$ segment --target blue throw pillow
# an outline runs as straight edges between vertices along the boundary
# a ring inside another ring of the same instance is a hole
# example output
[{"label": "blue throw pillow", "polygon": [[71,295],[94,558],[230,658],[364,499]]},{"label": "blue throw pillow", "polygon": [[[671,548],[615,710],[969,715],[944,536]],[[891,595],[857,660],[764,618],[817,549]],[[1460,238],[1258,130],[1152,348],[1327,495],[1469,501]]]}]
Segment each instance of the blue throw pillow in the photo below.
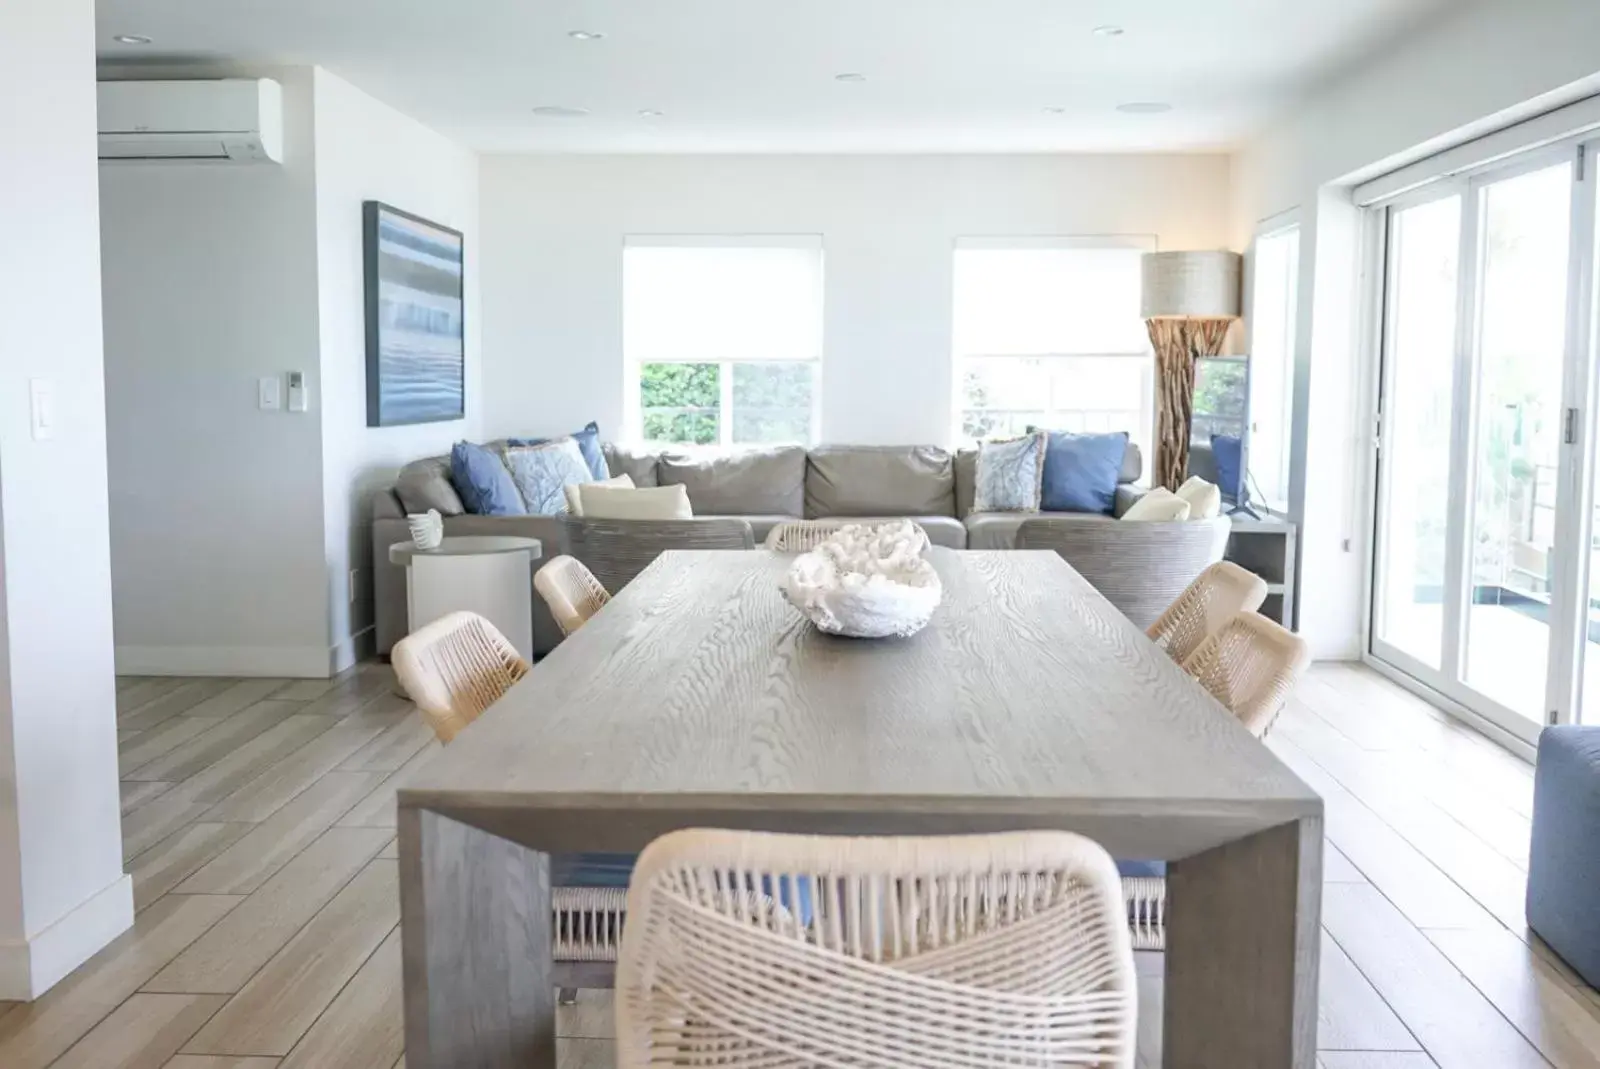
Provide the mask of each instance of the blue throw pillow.
[{"label": "blue throw pillow", "polygon": [[[586,464],[595,480],[604,480],[611,477],[600,444],[598,422],[592,421],[582,429],[568,436],[577,442]],[[506,440],[509,446],[527,446],[544,444],[552,439],[546,438],[511,438]]]},{"label": "blue throw pillow", "polygon": [[451,480],[468,513],[487,515],[521,515],[527,513],[524,503],[509,470],[495,451],[462,440],[453,446],[451,454]]},{"label": "blue throw pillow", "polygon": [[1051,431],[1048,435],[1041,500],[1041,510],[1049,512],[1081,512],[1110,514],[1114,512],[1116,488],[1127,449],[1128,436],[1125,432],[1086,434]]},{"label": "blue throw pillow", "polygon": [[1216,473],[1216,481],[1223,498],[1239,503],[1242,477],[1242,438],[1235,435],[1211,435],[1211,444]]},{"label": "blue throw pillow", "polygon": [[572,438],[560,438],[535,446],[508,446],[505,452],[505,461],[529,515],[558,515],[568,511],[564,486],[590,482],[590,472],[578,446]]}]

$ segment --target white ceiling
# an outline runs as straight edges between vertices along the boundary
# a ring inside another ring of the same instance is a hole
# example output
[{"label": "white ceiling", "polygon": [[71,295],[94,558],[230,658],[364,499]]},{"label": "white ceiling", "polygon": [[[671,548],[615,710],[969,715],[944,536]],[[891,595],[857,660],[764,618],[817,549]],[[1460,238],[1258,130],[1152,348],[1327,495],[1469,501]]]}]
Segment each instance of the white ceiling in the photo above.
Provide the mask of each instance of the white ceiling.
[{"label": "white ceiling", "polygon": [[[1304,92],[1459,0],[793,0],[99,0],[98,24],[102,62],[218,61],[320,64],[408,114],[482,151],[861,152],[1202,150],[1231,147]],[[1164,115],[1121,115],[1118,104],[1154,101],[1174,106]],[[584,118],[547,118],[532,113],[540,104],[585,108]],[[151,46],[118,45],[115,34],[147,34]],[[601,41],[575,42],[571,30],[602,31]],[[1104,23],[1124,28],[1120,38],[1094,34]],[[841,72],[862,72],[864,82],[839,82]]]}]

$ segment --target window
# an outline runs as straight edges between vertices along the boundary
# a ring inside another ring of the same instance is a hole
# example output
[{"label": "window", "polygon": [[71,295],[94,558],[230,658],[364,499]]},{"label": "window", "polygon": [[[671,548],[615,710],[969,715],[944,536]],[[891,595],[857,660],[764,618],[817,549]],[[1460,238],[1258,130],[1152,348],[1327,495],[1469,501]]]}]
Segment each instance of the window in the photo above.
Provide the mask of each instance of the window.
[{"label": "window", "polygon": [[624,350],[628,369],[627,424],[634,440],[659,445],[728,445],[811,442],[816,435],[822,338],[822,251],[820,238],[795,238],[629,238],[624,249]]},{"label": "window", "polygon": [[1140,317],[1140,255],[1155,248],[1153,239],[963,239],[957,243],[954,264],[954,349],[958,396],[956,437],[963,440],[1024,433],[1029,425],[1088,432],[1124,431],[1148,453],[1153,419],[1153,365],[1145,326]]},{"label": "window", "polygon": [[1292,226],[1262,234],[1256,240],[1254,254],[1254,286],[1250,312],[1249,405],[1250,431],[1247,444],[1248,468],[1267,506],[1280,510],[1286,509],[1289,495],[1289,461],[1298,292],[1299,228]]}]

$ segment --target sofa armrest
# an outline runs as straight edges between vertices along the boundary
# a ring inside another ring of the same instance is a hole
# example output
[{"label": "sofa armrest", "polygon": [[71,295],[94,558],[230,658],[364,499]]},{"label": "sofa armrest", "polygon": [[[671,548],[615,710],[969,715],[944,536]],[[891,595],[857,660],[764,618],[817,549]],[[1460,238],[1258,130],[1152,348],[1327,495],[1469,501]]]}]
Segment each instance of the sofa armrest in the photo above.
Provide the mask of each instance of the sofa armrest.
[{"label": "sofa armrest", "polygon": [[1121,518],[1136,503],[1144,496],[1150,492],[1150,488],[1141,486],[1131,483],[1123,483],[1116,486],[1113,513],[1114,517]]}]

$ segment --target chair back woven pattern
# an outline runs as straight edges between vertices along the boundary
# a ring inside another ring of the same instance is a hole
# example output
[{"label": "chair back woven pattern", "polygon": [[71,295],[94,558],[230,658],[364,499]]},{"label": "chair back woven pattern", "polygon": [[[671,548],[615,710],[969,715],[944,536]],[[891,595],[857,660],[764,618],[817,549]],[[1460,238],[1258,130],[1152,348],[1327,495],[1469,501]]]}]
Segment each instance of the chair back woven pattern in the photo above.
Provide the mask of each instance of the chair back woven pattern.
[{"label": "chair back woven pattern", "polygon": [[689,520],[613,520],[567,517],[564,522],[570,554],[585,564],[605,590],[615,595],[666,550],[748,550],[754,548],[753,532],[748,521],[736,518],[713,518]]},{"label": "chair back woven pattern", "polygon": [[1028,832],[969,837],[859,839],[698,830],[670,833],[647,848],[633,873],[617,978],[617,1063],[626,1069],[651,1065],[713,1065],[730,1069],[784,1069],[812,1066],[969,1069],[994,1066],[1133,1066],[1137,988],[1124,903],[1114,862],[1096,843],[1070,833]]},{"label": "chair back woven pattern", "polygon": [[1240,612],[1256,612],[1265,599],[1269,590],[1264,580],[1233,562],[1220,561],[1206,568],[1148,630],[1148,636],[1174,660],[1181,664],[1212,634],[1218,631]]},{"label": "chair back woven pattern", "polygon": [[529,666],[491,622],[471,612],[456,612],[445,616],[419,629],[395,645],[391,653],[392,663],[401,685],[429,722],[440,741],[448,743],[528,672]]},{"label": "chair back woven pattern", "polygon": [[[849,519],[791,521],[778,524],[769,531],[764,543],[765,549],[786,553],[804,553],[815,549],[838,529],[856,522]],[[923,536],[923,542],[927,542],[926,532],[920,525],[913,523],[913,527]],[[865,525],[873,528],[882,527],[883,523]]]},{"label": "chair back woven pattern", "polygon": [[547,562],[534,576],[534,586],[546,603],[564,636],[572,634],[610,601],[610,595],[584,564],[572,556],[560,555]]},{"label": "chair back woven pattern", "polygon": [[1257,613],[1239,613],[1217,633],[1208,639],[1185,661],[1183,667],[1240,720],[1257,738],[1265,735],[1310,659],[1309,648],[1305,640]]},{"label": "chair back woven pattern", "polygon": [[1047,519],[1025,521],[1018,529],[1016,544],[1019,549],[1054,550],[1138,627],[1148,629],[1205,569],[1222,558],[1232,524],[1227,516],[1208,520],[1162,523],[1116,521],[1092,522],[1059,522]]}]

